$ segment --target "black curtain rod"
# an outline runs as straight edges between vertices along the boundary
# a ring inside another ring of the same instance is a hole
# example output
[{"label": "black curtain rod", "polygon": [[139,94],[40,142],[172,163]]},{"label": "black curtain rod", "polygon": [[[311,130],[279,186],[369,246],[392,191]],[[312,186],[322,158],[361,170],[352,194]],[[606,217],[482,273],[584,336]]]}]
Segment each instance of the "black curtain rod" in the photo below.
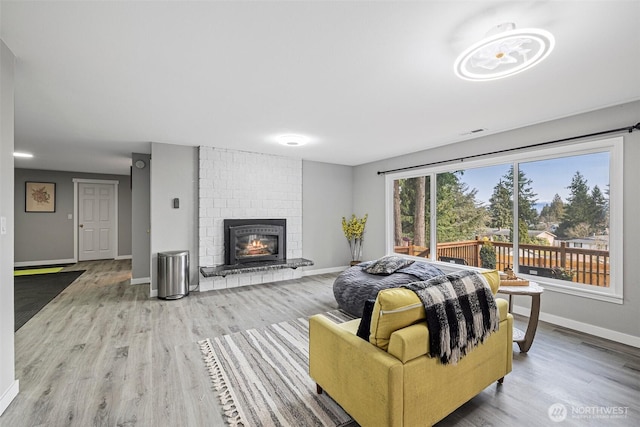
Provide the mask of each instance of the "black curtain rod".
[{"label": "black curtain rod", "polygon": [[512,148],[494,151],[486,153],[472,155],[446,160],[399,168],[376,172],[378,175],[414,169],[448,163],[458,161],[462,161],[474,158],[503,153],[527,149],[580,139],[598,136],[626,131],[631,134],[634,130],[640,130],[640,121],[637,124],[621,128],[608,130],[594,133],[576,136],[550,141]]}]

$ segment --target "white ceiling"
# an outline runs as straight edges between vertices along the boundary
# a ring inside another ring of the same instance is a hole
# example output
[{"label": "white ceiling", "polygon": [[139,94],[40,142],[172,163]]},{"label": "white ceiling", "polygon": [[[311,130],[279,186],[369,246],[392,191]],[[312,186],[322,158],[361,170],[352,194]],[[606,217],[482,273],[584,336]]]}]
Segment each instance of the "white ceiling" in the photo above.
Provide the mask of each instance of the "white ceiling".
[{"label": "white ceiling", "polygon": [[[15,149],[35,153],[34,160],[15,160],[16,167],[128,174],[132,152],[150,152],[150,141],[194,146],[203,145],[284,155],[325,162],[356,165],[472,138],[463,134],[476,128],[486,128],[484,135],[640,99],[640,1],[429,1],[419,2],[309,1],[257,2],[231,1],[93,1],[73,2],[2,1],[0,7],[1,37],[17,58],[15,94]],[[504,22],[515,22],[517,28],[536,27],[551,31],[556,37],[556,49],[546,61],[529,71],[496,82],[467,82],[453,75],[453,61],[462,50],[482,38],[489,29]],[[301,148],[282,147],[273,138],[282,132],[308,135],[312,142]]]}]

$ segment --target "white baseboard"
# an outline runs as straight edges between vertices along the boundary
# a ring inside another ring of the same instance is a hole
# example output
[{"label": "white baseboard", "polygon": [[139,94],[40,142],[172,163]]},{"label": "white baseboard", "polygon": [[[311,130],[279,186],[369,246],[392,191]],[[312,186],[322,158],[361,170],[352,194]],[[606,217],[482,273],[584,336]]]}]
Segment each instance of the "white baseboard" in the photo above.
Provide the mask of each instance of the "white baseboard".
[{"label": "white baseboard", "polygon": [[[564,327],[620,343],[638,348],[640,348],[640,337],[635,336],[604,328],[555,315],[540,311],[540,320],[559,326]],[[530,313],[530,308],[514,305],[513,310],[514,313],[528,317]]]},{"label": "white baseboard", "polygon": [[120,255],[115,257],[115,260],[121,260],[132,259],[132,255]]},{"label": "white baseboard", "polygon": [[157,289],[151,289],[150,292],[150,298],[157,298],[158,294],[158,293]]},{"label": "white baseboard", "polygon": [[14,267],[22,267],[41,266],[47,265],[70,264],[75,264],[77,261],[74,259],[60,259],[58,260],[31,261],[14,262]]},{"label": "white baseboard", "polygon": [[338,267],[334,267],[321,269],[311,270],[305,270],[301,273],[303,277],[307,276],[311,276],[315,275],[332,273],[345,271],[350,266],[340,266]]},{"label": "white baseboard", "polygon": [[201,292],[205,292],[214,290],[214,282],[212,278],[206,278],[200,277],[199,284],[199,291]]},{"label": "white baseboard", "polygon": [[146,277],[142,278],[132,278],[131,281],[131,285],[145,284],[149,284],[151,280],[150,277]]},{"label": "white baseboard", "polygon": [[0,398],[0,415],[2,415],[6,409],[13,400],[19,393],[19,380],[15,380],[12,384],[3,394]]}]

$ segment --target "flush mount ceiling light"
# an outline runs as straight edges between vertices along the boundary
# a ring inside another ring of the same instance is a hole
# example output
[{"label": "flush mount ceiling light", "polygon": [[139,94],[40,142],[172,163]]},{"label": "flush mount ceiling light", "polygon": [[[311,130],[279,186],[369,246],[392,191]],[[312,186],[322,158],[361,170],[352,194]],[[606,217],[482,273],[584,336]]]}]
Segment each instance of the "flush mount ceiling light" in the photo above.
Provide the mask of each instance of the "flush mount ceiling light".
[{"label": "flush mount ceiling light", "polygon": [[282,145],[293,147],[302,146],[309,142],[309,138],[299,135],[282,135],[277,137],[277,141]]},{"label": "flush mount ceiling light", "polygon": [[23,158],[33,158],[33,154],[24,152],[15,152],[13,153],[14,157]]},{"label": "flush mount ceiling light", "polygon": [[530,68],[544,60],[551,52],[555,45],[555,40],[552,34],[545,30],[532,28],[516,30],[514,23],[506,23],[491,29],[485,38],[469,47],[459,55],[454,64],[454,72],[460,78],[473,81],[486,81],[499,79],[519,73]]}]

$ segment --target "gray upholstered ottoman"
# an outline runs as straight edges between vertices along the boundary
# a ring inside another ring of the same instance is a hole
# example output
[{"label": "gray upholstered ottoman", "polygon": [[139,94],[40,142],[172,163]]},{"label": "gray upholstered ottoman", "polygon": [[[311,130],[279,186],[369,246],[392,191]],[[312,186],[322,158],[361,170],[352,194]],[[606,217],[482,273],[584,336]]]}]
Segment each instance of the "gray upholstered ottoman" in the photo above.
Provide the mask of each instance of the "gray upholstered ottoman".
[{"label": "gray upholstered ottoman", "polygon": [[372,274],[365,271],[376,261],[368,261],[349,268],[340,274],[336,279],[333,286],[334,295],[341,309],[357,317],[361,317],[364,306],[366,300],[376,298],[378,292],[383,289],[399,287],[408,283],[425,280],[444,274],[439,268],[427,262],[417,261],[402,267],[389,274]]}]

